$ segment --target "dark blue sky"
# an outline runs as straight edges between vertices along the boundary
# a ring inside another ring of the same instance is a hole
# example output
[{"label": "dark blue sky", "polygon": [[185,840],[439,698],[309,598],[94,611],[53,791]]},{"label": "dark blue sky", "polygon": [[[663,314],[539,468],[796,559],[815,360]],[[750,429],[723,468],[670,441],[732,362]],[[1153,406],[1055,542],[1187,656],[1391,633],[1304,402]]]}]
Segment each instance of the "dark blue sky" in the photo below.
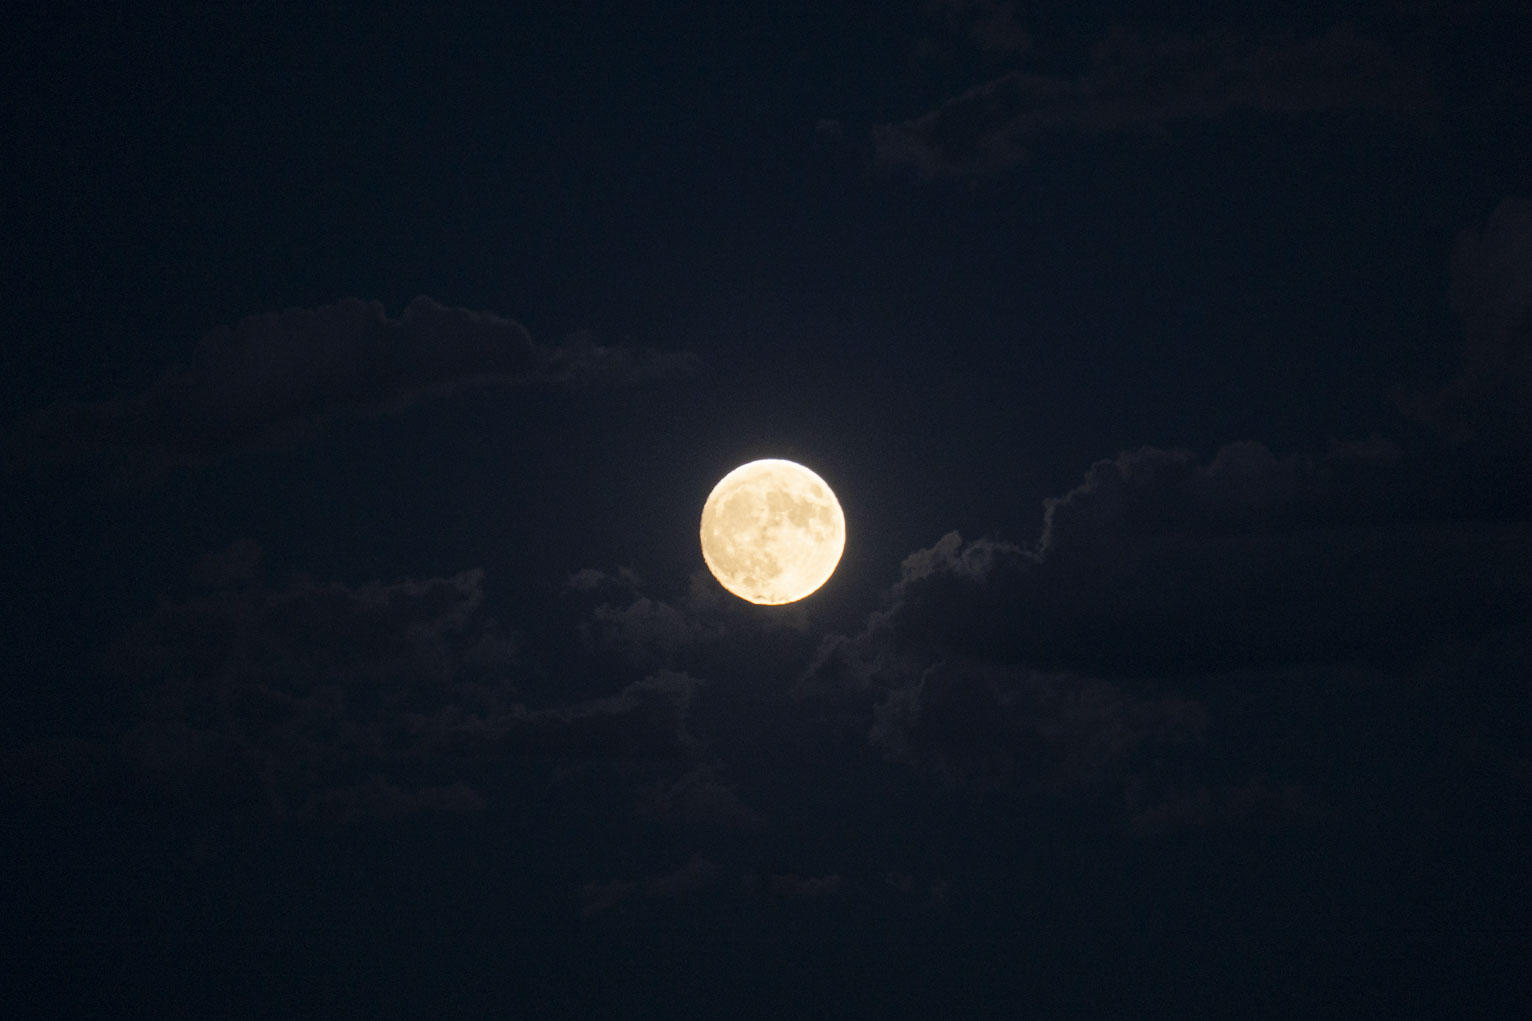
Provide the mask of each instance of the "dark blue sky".
[{"label": "dark blue sky", "polygon": [[[1532,20],[1513,3],[1201,6],[1178,13],[1095,3],[1038,11],[998,0],[895,4],[580,5],[560,13],[334,5],[303,17],[159,6],[27,15],[5,35],[1,226],[5,567],[0,774],[7,939],[33,948],[6,982],[38,1013],[497,1014],[618,1017],[983,1016],[1193,1008],[1288,1015],[1324,1006],[1411,1014],[1514,1002],[1509,950],[1527,938],[1532,636],[1532,71]],[[792,608],[750,608],[711,581],[696,545],[701,501],[725,471],[762,455],[803,461],[837,490],[849,519],[846,557],[826,588]]]}]

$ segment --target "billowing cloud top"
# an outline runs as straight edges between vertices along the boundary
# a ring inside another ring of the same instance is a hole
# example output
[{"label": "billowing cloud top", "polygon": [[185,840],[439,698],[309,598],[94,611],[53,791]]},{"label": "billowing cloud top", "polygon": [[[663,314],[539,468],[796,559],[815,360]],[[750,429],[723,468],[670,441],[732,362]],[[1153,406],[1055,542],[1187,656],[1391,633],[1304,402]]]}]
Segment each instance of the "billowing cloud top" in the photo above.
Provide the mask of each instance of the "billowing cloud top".
[{"label": "billowing cloud top", "polygon": [[1488,522],[1442,512],[1435,502],[1411,496],[1405,476],[1423,469],[1382,440],[1339,446],[1323,457],[1278,457],[1259,443],[1231,443],[1204,465],[1187,452],[1144,448],[1095,463],[1079,486],[1045,504],[1044,526],[1037,542],[1024,546],[988,539],[965,541],[955,532],[905,558],[900,579],[859,633],[827,637],[800,684],[800,692],[872,709],[868,741],[891,757],[957,774],[1024,778],[1037,790],[1081,790],[1134,782],[1133,761],[1143,751],[1197,739],[1209,726],[1209,714],[1197,698],[1179,694],[1220,678],[1409,673],[1436,649],[1524,621],[1532,600],[1532,532],[1521,522]]}]

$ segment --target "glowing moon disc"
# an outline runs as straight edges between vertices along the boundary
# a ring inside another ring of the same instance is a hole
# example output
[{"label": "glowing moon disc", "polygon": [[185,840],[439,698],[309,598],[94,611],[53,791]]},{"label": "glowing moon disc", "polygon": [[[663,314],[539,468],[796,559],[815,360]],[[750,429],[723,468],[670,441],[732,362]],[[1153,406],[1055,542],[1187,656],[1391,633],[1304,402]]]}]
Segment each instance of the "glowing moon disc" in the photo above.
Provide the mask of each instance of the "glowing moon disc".
[{"label": "glowing moon disc", "polygon": [[797,601],[816,591],[834,572],[845,546],[845,517],[834,493],[816,473],[791,461],[765,458],[737,467],[718,482],[706,500],[701,519],[701,546],[708,569],[728,591],[755,604],[777,605]]}]

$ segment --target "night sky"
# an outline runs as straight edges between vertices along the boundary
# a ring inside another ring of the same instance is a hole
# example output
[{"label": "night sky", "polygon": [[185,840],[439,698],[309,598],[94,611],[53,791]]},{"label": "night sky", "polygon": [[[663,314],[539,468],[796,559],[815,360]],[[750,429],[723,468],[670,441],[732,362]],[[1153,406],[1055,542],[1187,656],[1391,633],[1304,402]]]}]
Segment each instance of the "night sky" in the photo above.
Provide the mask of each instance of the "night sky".
[{"label": "night sky", "polygon": [[[249,6],[142,4],[13,15],[0,43],[5,155],[0,161],[0,612],[0,985],[8,1015],[668,1018],[1453,1015],[1521,1004],[1532,894],[1532,18],[1519,2],[1035,6],[1001,0],[778,3],[502,5],[494,11],[332,3],[296,16]],[[704,569],[697,526],[707,492],[732,467],[762,456],[803,462],[839,494],[849,537],[837,574],[802,603],[762,608],[728,595]]]}]

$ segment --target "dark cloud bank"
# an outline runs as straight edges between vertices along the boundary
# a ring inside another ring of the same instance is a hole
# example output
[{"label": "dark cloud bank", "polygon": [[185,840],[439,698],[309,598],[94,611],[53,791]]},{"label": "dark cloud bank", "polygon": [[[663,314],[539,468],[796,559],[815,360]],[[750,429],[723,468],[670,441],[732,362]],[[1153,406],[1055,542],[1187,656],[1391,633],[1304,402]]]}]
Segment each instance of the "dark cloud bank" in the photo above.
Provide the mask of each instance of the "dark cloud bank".
[{"label": "dark cloud bank", "polygon": [[[106,669],[138,694],[139,716],[118,735],[33,741],[4,752],[0,786],[11,806],[183,819],[260,818],[290,827],[355,828],[410,819],[497,815],[511,775],[587,801],[606,824],[682,835],[682,855],[568,881],[567,909],[595,925],[684,904],[731,911],[777,903],[945,907],[954,895],[945,879],[915,882],[907,870],[934,863],[895,856],[775,864],[749,841],[770,845],[797,809],[740,793],[734,749],[697,728],[700,677],[738,679],[739,662],[794,689],[759,722],[837,745],[842,769],[859,758],[959,789],[1002,791],[1021,802],[1084,805],[1107,830],[1149,843],[1191,832],[1341,832],[1373,814],[1410,822],[1493,818],[1532,786],[1513,728],[1532,612],[1532,528],[1525,522],[1526,354],[1529,344],[1528,203],[1512,198],[1457,242],[1450,271],[1467,350],[1456,379],[1401,403],[1434,433],[1410,450],[1377,436],[1314,454],[1280,454],[1257,442],[1231,443],[1208,455],[1143,446],[1094,463],[1074,488],[1044,503],[1036,537],[964,539],[955,531],[908,555],[879,605],[852,631],[817,639],[810,607],[763,614],[725,597],[702,571],[680,593],[653,592],[633,569],[583,569],[567,577],[552,617],[566,647],[557,659],[538,660],[554,643],[495,615],[483,570],[367,584],[267,576],[260,546],[242,540],[197,562],[177,598],[164,599],[115,642]],[[622,384],[686,369],[687,357],[574,344],[539,349],[514,322],[416,300],[397,321],[361,302],[267,316],[208,335],[193,362],[133,398],[49,408],[31,420],[35,440],[61,452],[95,447],[138,467],[192,465],[298,434],[337,414],[380,414],[477,386]],[[1339,775],[1326,764],[1346,745],[1364,765]],[[1446,691],[1458,702],[1450,719],[1427,718]]]},{"label": "dark cloud bank", "polygon": [[1231,780],[1218,808],[1207,791],[1171,793],[1177,804],[1142,805],[1144,755],[1173,760],[1223,723],[1204,701],[1273,684],[1344,700],[1357,684],[1380,684],[1402,698],[1443,653],[1523,629],[1532,607],[1532,526],[1483,520],[1469,507],[1445,507],[1423,468],[1384,441],[1337,447],[1322,458],[1278,457],[1258,443],[1232,444],[1204,463],[1187,452],[1146,448],[1096,463],[1078,487],[1046,504],[1041,535],[1027,547],[986,538],[965,542],[956,532],[905,559],[899,580],[860,632],[826,639],[799,686],[802,693],[864,708],[869,743],[889,757],[957,776],[1006,779],[1039,791],[1110,790],[1123,794],[1140,830],[1182,821],[1261,816],[1282,806],[1296,818],[1317,815],[1307,792],[1252,776]]},{"label": "dark cloud bank", "polygon": [[[196,565],[186,597],[163,602],[116,644],[111,671],[142,689],[143,718],[116,740],[39,743],[9,752],[6,772],[13,795],[190,811],[247,810],[282,818],[338,821],[481,809],[487,802],[470,781],[484,762],[556,760],[666,764],[625,778],[627,813],[664,824],[760,833],[771,818],[738,795],[722,748],[704,748],[690,722],[700,678],[727,674],[743,655],[797,684],[804,712],[845,723],[875,754],[954,779],[998,783],[1040,795],[1090,791],[1117,799],[1128,826],[1141,834],[1232,821],[1320,818],[1326,809],[1301,782],[1251,767],[1217,779],[1147,776],[1148,763],[1192,759],[1223,727],[1217,694],[1263,684],[1351,686],[1383,680],[1398,690],[1494,641],[1515,650],[1532,607],[1532,531],[1525,522],[1526,476],[1504,454],[1519,432],[1528,341],[1527,202],[1508,199],[1481,231],[1464,233],[1453,260],[1454,295],[1469,343],[1461,376],[1412,406],[1441,436],[1410,452],[1383,438],[1336,444],[1320,455],[1277,454],[1258,442],[1231,443],[1210,456],[1146,447],[1095,463],[1076,487],[1044,504],[1040,533],[1029,542],[949,535],[905,558],[898,579],[859,630],[816,641],[803,608],[762,615],[723,597],[703,572],[677,595],[650,594],[634,571],[587,568],[567,578],[562,608],[571,661],[534,663],[520,634],[487,609],[484,571],[368,585],[264,579],[259,546],[241,541]],[[135,421],[131,442],[187,463],[340,411],[382,410],[469,385],[626,378],[680,368],[685,359],[580,348],[541,351],[512,323],[419,300],[397,322],[360,303],[269,317],[211,335],[195,369],[170,374],[139,398],[49,410],[38,421]],[[199,445],[191,423],[223,423]],[[579,659],[568,684],[548,679]],[[359,352],[385,351],[375,371]]]},{"label": "dark cloud bank", "polygon": [[[1264,760],[1247,753],[1280,732],[1322,734],[1343,717],[1368,728],[1352,737],[1404,789],[1441,789],[1429,775],[1455,756],[1457,744],[1488,742],[1501,762],[1482,782],[1525,790],[1525,761],[1513,750],[1523,738],[1505,707],[1525,704],[1523,676],[1532,610],[1532,525],[1528,525],[1526,354],[1532,341],[1528,203],[1511,198],[1500,205],[1483,229],[1462,234],[1452,260],[1453,293],[1467,342],[1464,368],[1455,380],[1410,405],[1436,432],[1408,449],[1381,438],[1334,444],[1322,454],[1277,454],[1259,442],[1230,443],[1210,456],[1144,446],[1095,463],[1076,487],[1046,502],[1035,540],[963,539],[956,531],[905,558],[897,581],[860,631],[826,638],[797,685],[800,695],[829,706],[886,757],[957,778],[998,780],[1038,792],[1105,792],[1120,796],[1130,828],[1142,834],[1193,826],[1320,820],[1329,811],[1302,782],[1261,773],[1266,766],[1307,774],[1303,783],[1350,783],[1311,767],[1290,750]],[[1249,734],[1226,717],[1240,699],[1260,700],[1270,714]],[[1430,765],[1407,750],[1431,729],[1442,743]],[[1451,718],[1430,718],[1437,698],[1456,704]],[[1382,772],[1368,781],[1383,790],[1391,778]],[[1351,718],[1364,703],[1371,722]]]},{"label": "dark cloud bank", "polygon": [[[760,378],[732,378],[655,429],[588,403],[590,447],[536,426],[491,528],[519,529],[528,543],[439,559],[357,533],[319,536],[311,518],[172,535],[234,471],[134,500],[125,528],[72,532],[118,493],[63,516],[31,567],[58,577],[20,650],[80,674],[37,717],[77,694],[104,703],[82,728],[34,719],[0,753],[0,791],[15,879],[5,904],[22,965],[113,1014],[196,987],[215,1014],[259,986],[328,988],[315,1013],[400,1011],[400,1003],[475,1002],[484,975],[506,982],[527,1016],[813,1016],[858,995],[868,1016],[993,1014],[1001,1001],[1048,1013],[1047,979],[1095,992],[1170,974],[1211,1014],[1242,993],[1278,1015],[1411,1002],[1424,989],[1454,1015],[1475,985],[1512,987],[1532,902],[1525,887],[1532,764],[1532,201],[1511,197],[1457,240],[1448,269],[1465,352],[1446,384],[1397,385],[1399,418],[1371,437],[1296,452],[1251,439],[1198,449],[1114,448],[992,535],[922,532],[875,567],[863,562],[803,605],[744,606],[700,571],[666,585],[610,563],[562,561],[542,578],[515,556],[615,477],[669,488],[641,506],[613,495],[611,521],[637,506],[673,513],[702,423],[761,437],[849,378],[890,416],[926,415],[939,438],[987,363],[921,323],[981,336],[985,318],[887,300],[903,272],[850,233],[891,246],[930,214],[949,240],[905,255],[932,281],[955,280],[1015,239],[947,229],[938,193],[916,188],[904,213],[818,187],[771,134],[778,113],[799,132],[825,94],[881,120],[888,79],[814,76],[814,44],[722,62],[761,109],[711,117],[687,66],[627,60],[655,40],[601,35],[599,14],[556,38],[606,54],[599,75],[559,75],[541,122],[506,75],[509,36],[484,37],[489,103],[466,92],[479,67],[449,44],[450,79],[401,81],[422,104],[400,122],[367,114],[389,153],[419,151],[433,182],[459,128],[475,149],[450,191],[493,196],[437,224],[486,223],[479,242],[543,231],[585,268],[521,281],[555,307],[623,278],[615,303],[705,334],[759,318],[718,349],[748,350],[808,323],[812,338]],[[1344,24],[1317,35],[1232,29],[1152,36],[1116,27],[1069,73],[1034,71],[1052,44],[1010,0],[929,0],[947,36],[917,41],[911,72],[962,53],[963,77],[870,132],[875,165],[965,183],[1020,165],[1057,138],[1192,133],[1199,126],[1326,122],[1343,139],[1448,126],[1441,148],[1485,143],[1422,67]],[[268,313],[208,332],[180,365],[136,391],[42,408],[3,437],[28,472],[79,460],[136,483],[303,440],[335,420],[386,416],[469,392],[598,391],[689,373],[691,355],[571,339],[540,344],[516,321],[419,297],[396,314],[362,300]],[[1488,154],[1396,182],[1400,222],[1457,223]],[[908,434],[850,401],[806,446],[851,427],[840,462]],[[310,577],[266,564],[286,527],[306,551],[335,541],[341,573]],[[834,304],[775,300],[823,285],[859,324],[874,309],[904,323],[859,349]],[[100,126],[159,177],[147,129],[107,103]],[[196,142],[205,77],[188,63],[198,99],[185,112],[136,103]],[[695,53],[708,31],[657,20],[669,54]],[[361,196],[370,204],[416,203],[420,183],[407,166],[399,188]],[[345,155],[353,140],[328,123],[293,137]],[[774,392],[823,367],[826,387],[784,404]],[[990,321],[993,343],[1030,345],[1021,318]],[[1478,56],[1437,50],[1445,89]],[[951,371],[950,388],[886,388],[890,380]],[[111,195],[69,197],[81,212],[134,196],[113,177]],[[1133,342],[1103,316],[1099,358]],[[1425,948],[1396,967],[1379,966],[1394,940]],[[1009,434],[970,460],[1023,457]],[[1312,217],[1338,223],[1334,197],[1314,191]],[[442,521],[417,511],[398,530],[426,535]],[[376,59],[356,61],[373,113]],[[849,145],[839,120],[817,129],[835,151]],[[606,103],[621,80],[661,87]],[[497,221],[516,202],[551,216]],[[887,41],[860,34],[837,62]],[[643,521],[600,554],[625,556]],[[803,354],[845,341],[850,361]],[[448,477],[441,502],[475,498]],[[1269,136],[1304,156],[1300,131]],[[858,602],[869,571],[888,588]],[[872,216],[838,223],[828,203]]]},{"label": "dark cloud bank", "polygon": [[956,533],[906,559],[889,608],[875,617],[863,640],[894,634],[903,646],[1103,675],[1156,676],[1359,661],[1384,664],[1410,658],[1440,639],[1514,620],[1526,610],[1532,535],[1524,525],[1435,520],[1391,501],[1409,496],[1407,470],[1386,444],[1348,448],[1318,459],[1279,458],[1257,443],[1228,445],[1205,465],[1185,452],[1146,448],[1095,464],[1081,486],[1047,504],[1042,537],[1029,549],[984,539],[965,543]]},{"label": "dark cloud bank", "polygon": [[[1525,351],[1529,342],[1525,201],[1507,200],[1482,230],[1464,233],[1453,256],[1453,292],[1468,344],[1464,368],[1456,380],[1415,404],[1440,432],[1410,451],[1380,438],[1336,444],[1320,455],[1278,455],[1256,441],[1229,444],[1206,459],[1185,451],[1142,448],[1094,464],[1077,487],[1045,503],[1040,532],[1030,543],[954,534],[908,556],[885,601],[858,632],[826,638],[799,684],[800,694],[834,705],[882,756],[954,778],[1004,782],[1043,794],[1096,792],[1117,800],[1129,831],[1148,836],[1188,828],[1323,825],[1341,801],[1351,813],[1393,812],[1444,819],[1471,803],[1494,817],[1527,787],[1519,726],[1505,710],[1525,703],[1526,622],[1532,617],[1532,528],[1526,521]],[[1454,800],[1441,797],[1464,747],[1486,768]],[[1370,766],[1342,773],[1324,767],[1334,740]],[[1446,718],[1430,707],[1440,699],[1456,705]],[[1300,732],[1312,748],[1294,753]]]},{"label": "dark cloud bank", "polygon": [[[519,638],[486,610],[481,569],[445,577],[356,586],[299,579],[273,587],[260,578],[258,547],[245,541],[200,563],[193,577],[212,587],[181,600],[163,602],[118,641],[107,667],[119,682],[138,687],[143,717],[116,741],[43,741],[11,750],[5,760],[4,785],[10,796],[32,804],[75,803],[194,815],[226,811],[335,822],[481,809],[485,801],[462,777],[480,763],[511,760],[688,762],[696,742],[688,727],[688,708],[699,681],[676,671],[658,670],[600,697],[528,707],[519,684],[538,670],[521,651]],[[700,774],[654,793],[655,814],[749,813],[716,778]]]},{"label": "dark cloud bank", "polygon": [[423,401],[481,387],[557,386],[568,387],[619,386],[688,371],[694,362],[688,354],[597,345],[588,334],[578,334],[561,346],[538,346],[520,324],[491,313],[444,306],[426,297],[416,297],[395,320],[376,302],[346,300],[330,306],[273,312],[212,330],[199,341],[188,365],[170,370],[144,391],[111,400],[58,404],[32,415],[17,442],[31,456],[56,457],[102,452],[118,462],[126,474],[152,477],[174,467],[206,464],[232,451],[288,440],[339,414],[391,414]]},{"label": "dark cloud bank", "polygon": [[979,85],[918,117],[877,127],[873,133],[877,161],[884,166],[909,166],[924,177],[966,177],[993,172],[1026,160],[1029,146],[1051,134],[1070,131],[1091,134],[1160,131],[1179,121],[1214,118],[1239,110],[1281,115],[1355,110],[1424,126],[1432,123],[1438,106],[1423,75],[1378,44],[1341,25],[1314,39],[1229,29],[1185,37],[1144,38],[1118,27],[1094,48],[1089,68],[1075,80],[1013,70]]},{"label": "dark cloud bank", "polygon": [[1502,200],[1482,228],[1460,233],[1450,263],[1452,302],[1463,324],[1466,346],[1461,373],[1439,392],[1408,402],[1420,416],[1458,441],[1477,438],[1525,449],[1532,444],[1532,198],[1518,196]]}]

